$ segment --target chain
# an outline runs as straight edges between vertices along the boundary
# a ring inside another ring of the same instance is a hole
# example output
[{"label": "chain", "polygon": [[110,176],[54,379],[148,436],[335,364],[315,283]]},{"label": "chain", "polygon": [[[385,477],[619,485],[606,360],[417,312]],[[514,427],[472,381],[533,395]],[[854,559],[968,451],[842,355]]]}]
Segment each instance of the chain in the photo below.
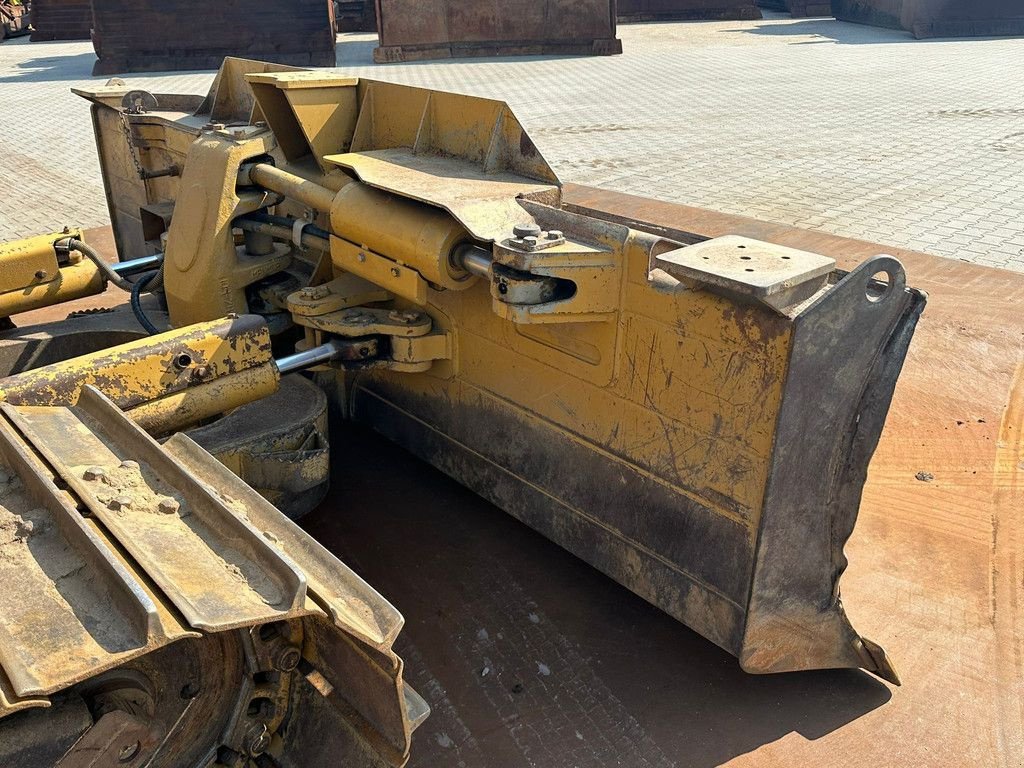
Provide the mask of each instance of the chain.
[{"label": "chain", "polygon": [[119,116],[121,121],[122,129],[126,138],[132,160],[140,179],[145,181],[146,175],[140,161],[132,130],[126,112],[119,111]]}]

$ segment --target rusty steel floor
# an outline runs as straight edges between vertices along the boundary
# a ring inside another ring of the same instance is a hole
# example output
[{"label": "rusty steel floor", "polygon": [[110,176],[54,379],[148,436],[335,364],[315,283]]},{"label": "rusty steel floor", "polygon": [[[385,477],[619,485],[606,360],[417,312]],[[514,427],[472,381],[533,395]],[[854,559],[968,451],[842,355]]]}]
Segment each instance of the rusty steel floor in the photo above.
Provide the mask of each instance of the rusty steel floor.
[{"label": "rusty steel floor", "polygon": [[742,673],[735,659],[452,481],[370,432],[348,428],[334,439],[335,484],[328,502],[304,520],[304,526],[382,592],[408,619],[397,648],[407,662],[407,677],[433,707],[433,714],[417,733],[411,767],[584,768],[667,766],[980,766],[1024,766],[1024,631],[1021,612],[1024,582],[1024,275],[570,184],[566,199],[626,221],[646,222],[678,237],[737,233],[827,253],[843,267],[884,250],[904,260],[910,284],[928,291],[930,299],[908,358],[871,471],[857,528],[846,550],[851,564],[842,582],[843,599],[857,629],[885,646],[904,679],[900,689],[854,670],[754,677]]}]

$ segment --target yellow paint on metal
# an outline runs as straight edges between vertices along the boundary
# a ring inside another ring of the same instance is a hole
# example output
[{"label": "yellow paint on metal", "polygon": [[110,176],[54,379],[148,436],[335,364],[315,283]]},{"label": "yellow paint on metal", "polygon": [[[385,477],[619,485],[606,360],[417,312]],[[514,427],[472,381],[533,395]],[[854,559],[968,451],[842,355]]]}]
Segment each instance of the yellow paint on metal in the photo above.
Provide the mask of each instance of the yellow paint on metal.
[{"label": "yellow paint on metal", "polygon": [[[53,279],[37,281],[18,290],[0,293],[0,317],[5,317],[89,296],[101,294],[105,289],[106,283],[98,268],[90,260],[83,260],[78,263],[60,268]],[[0,261],[0,272],[4,268]]]},{"label": "yellow paint on metal", "polygon": [[55,280],[59,267],[54,244],[59,240],[73,235],[53,234],[47,234],[0,244],[0,294]]},{"label": "yellow paint on metal", "polygon": [[191,147],[181,180],[179,195],[167,239],[164,282],[168,307],[174,326],[181,326],[247,311],[245,287],[290,266],[292,259],[288,248],[282,247],[265,257],[245,256],[244,247],[236,245],[231,223],[236,217],[264,208],[269,196],[255,189],[237,189],[238,172],[243,162],[270,152],[277,145],[269,132],[239,142],[220,131],[202,134]]},{"label": "yellow paint on metal", "polygon": [[250,402],[264,398],[278,391],[279,373],[271,362],[232,375],[228,375],[207,383],[195,385],[188,388],[142,404],[126,412],[141,428],[155,434],[166,434],[200,422]]},{"label": "yellow paint on metal", "polygon": [[788,362],[791,320],[765,308],[741,305],[704,291],[655,285],[649,275],[650,245],[633,237],[619,247],[623,267],[615,271],[622,302],[609,321],[552,326],[516,326],[494,314],[484,284],[464,293],[432,292],[426,311],[443,311],[458,340],[458,375],[452,380],[435,371],[400,379],[401,386],[458,412],[479,413],[481,409],[511,407],[558,430],[565,437],[634,466],[654,482],[667,484],[745,528],[751,541],[755,538],[768,475],[774,434]]},{"label": "yellow paint on metal", "polygon": [[340,238],[331,237],[331,258],[337,268],[359,276],[385,288],[392,293],[422,306],[427,303],[428,287],[427,283],[417,271],[375,253],[368,248],[360,247]]},{"label": "yellow paint on metal", "polygon": [[138,414],[154,432],[181,426],[188,417],[196,421],[267,395],[276,390],[278,374],[272,358],[269,331],[261,318],[252,315],[204,323],[137,340],[115,347],[9,377],[0,382],[0,400],[18,405],[51,406],[74,406],[84,386],[93,386],[124,410],[135,409],[148,403]]},{"label": "yellow paint on metal", "polygon": [[0,317],[7,317],[20,313],[100,293],[105,289],[105,281],[96,265],[75,253],[70,254],[61,265],[54,244],[69,238],[84,239],[80,229],[59,233],[52,233],[0,244]]},{"label": "yellow paint on metal", "polygon": [[340,191],[330,212],[330,231],[354,244],[365,246],[395,261],[413,267],[427,281],[448,289],[462,290],[471,282],[468,275],[449,263],[449,256],[456,245],[471,238],[450,215],[441,210],[359,184],[350,184]]}]

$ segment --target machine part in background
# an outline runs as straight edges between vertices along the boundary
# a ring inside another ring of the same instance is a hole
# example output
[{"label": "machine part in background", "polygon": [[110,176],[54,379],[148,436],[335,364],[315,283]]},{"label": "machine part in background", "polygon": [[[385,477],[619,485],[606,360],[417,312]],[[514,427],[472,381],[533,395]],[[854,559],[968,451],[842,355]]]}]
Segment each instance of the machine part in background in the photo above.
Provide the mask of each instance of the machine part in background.
[{"label": "machine part in background", "polygon": [[[240,287],[243,265],[272,270],[271,244],[312,265],[311,284],[287,294],[284,304],[295,323],[307,329],[302,355],[315,345],[347,344],[366,359],[349,359],[330,390],[339,413],[371,426],[451,475],[732,653],[747,671],[760,673],[831,667],[862,667],[894,682],[899,678],[882,649],[853,630],[839,596],[844,544],[854,529],[864,477],[925,297],[907,286],[902,266],[888,256],[871,259],[847,275],[821,255],[728,236],[686,246],[597,217],[593,211],[563,208],[559,181],[508,107],[500,102],[318,72],[224,71],[211,95],[251,88],[253,121],[249,126],[200,132],[192,118],[156,113],[146,116],[153,140],[194,136],[183,165],[168,229],[166,287],[173,324],[212,320],[232,305],[245,312],[253,290]],[[295,221],[250,253],[226,233],[248,227],[268,209],[260,228],[288,215]],[[322,231],[307,247],[308,221]]]},{"label": "machine part in background", "polygon": [[295,519],[318,506],[328,492],[330,477],[330,456],[328,431],[327,400],[323,390],[302,376],[292,375],[282,377],[279,392],[237,408],[211,424],[190,430],[185,433],[289,517]]},{"label": "machine part in background", "polygon": [[93,9],[91,0],[33,0],[31,13],[32,29],[31,41],[35,42],[40,41],[71,40],[89,40],[93,22]]},{"label": "machine part in background", "polygon": [[126,72],[211,69],[218,68],[226,54],[241,54],[289,65],[310,66],[335,66],[335,34],[332,4],[318,0],[295,0],[285,6],[269,0],[243,0],[228,4],[221,3],[198,6],[189,0],[106,0],[94,4],[93,40],[98,58],[93,71],[94,76]]},{"label": "machine part in background", "polygon": [[618,23],[655,22],[677,20],[750,20],[761,19],[762,15],[754,0],[617,0]]},{"label": "machine part in background", "polygon": [[375,0],[335,0],[334,5],[337,31],[341,33],[348,32],[377,32],[376,5]]},{"label": "machine part in background", "polygon": [[[119,396],[113,384],[129,383],[137,394],[152,395],[150,408],[130,412],[155,431],[166,432],[170,423],[154,417],[167,410],[178,421],[178,407],[192,419],[202,418],[200,426],[189,426],[186,433],[289,517],[296,519],[317,506],[326,494],[330,477],[326,401],[323,391],[301,376],[282,376],[276,391],[269,389],[273,372],[266,347],[256,362],[236,352],[260,338],[238,330],[238,322],[211,323],[197,336],[192,329],[171,332],[162,339],[145,339],[131,314],[123,307],[103,313],[72,317],[64,321],[0,333],[0,377],[12,377],[0,380],[0,400],[5,399],[4,386],[11,390],[10,397],[25,402],[74,404],[83,385],[99,382],[111,396]],[[244,388],[230,371],[240,372],[255,362],[267,370],[257,377],[268,380],[267,388]],[[228,351],[228,357],[212,364],[206,351],[218,348]],[[187,391],[189,387],[203,388],[204,382],[217,384],[198,396]],[[135,340],[134,350],[122,351],[119,345]],[[182,368],[182,355],[194,357],[192,364]],[[294,365],[281,361],[291,370],[302,370],[310,365]],[[153,378],[150,385],[141,384],[147,373]],[[134,401],[120,398],[119,402],[127,407]],[[86,354],[85,362],[73,359]],[[213,412],[229,410],[219,417]],[[273,393],[250,402],[268,391]]]},{"label": "machine part in background", "polygon": [[4,641],[0,649],[0,764],[16,768],[128,765],[134,766],[245,765],[264,754],[287,766],[289,739],[323,722],[323,709],[331,709],[343,727],[318,733],[317,749],[339,761],[378,766],[402,766],[408,757],[412,731],[427,714],[426,704],[402,681],[402,662],[390,648],[402,625],[401,616],[363,581],[186,436],[178,434],[160,446],[97,390],[86,386],[74,406],[0,405],[0,585]]},{"label": "machine part in background", "polygon": [[133,90],[121,82],[111,81],[104,86],[72,91],[92,102],[92,120],[111,222],[118,254],[122,261],[163,251],[162,237],[166,232],[180,184],[180,175],[157,175],[160,170],[175,167],[182,169],[189,149],[205,127],[245,125],[262,121],[262,114],[255,112],[255,99],[244,79],[245,74],[258,72],[295,71],[295,67],[228,57],[223,62],[207,96],[172,94],[160,94],[154,99],[165,112],[127,113],[123,102]]},{"label": "machine part in background", "polygon": [[381,63],[463,57],[564,54],[585,55],[609,55],[622,53],[622,43],[616,36],[615,0],[580,0],[571,4],[550,0],[510,0],[496,4],[468,4],[450,0],[377,0],[380,45],[374,52],[374,61]]},{"label": "machine part in background", "polygon": [[79,252],[70,252],[60,245],[70,240],[83,240],[82,230],[66,231],[0,244],[0,318],[6,318],[19,313],[101,293],[105,290],[106,284],[98,266]]},{"label": "machine part in background", "polygon": [[1024,7],[1015,0],[975,0],[969,3],[953,3],[940,0],[833,0],[831,13],[841,20],[906,30],[917,38],[983,36],[1024,36]]},{"label": "machine part in background", "polygon": [[0,43],[5,39],[24,35],[30,33],[30,2],[21,0],[0,0]]},{"label": "machine part in background", "polygon": [[[158,287],[162,253],[111,265],[93,248],[84,242],[82,231],[66,229],[62,232],[0,244],[0,320],[10,324],[9,318],[14,315],[102,293],[110,282],[132,294],[132,304],[138,320],[152,332],[157,331],[147,321],[138,303],[141,293]],[[127,278],[137,275],[135,284]]]},{"label": "machine part in background", "polygon": [[831,0],[757,0],[757,4],[763,8],[777,11],[788,12],[794,18],[832,16],[832,7]]}]

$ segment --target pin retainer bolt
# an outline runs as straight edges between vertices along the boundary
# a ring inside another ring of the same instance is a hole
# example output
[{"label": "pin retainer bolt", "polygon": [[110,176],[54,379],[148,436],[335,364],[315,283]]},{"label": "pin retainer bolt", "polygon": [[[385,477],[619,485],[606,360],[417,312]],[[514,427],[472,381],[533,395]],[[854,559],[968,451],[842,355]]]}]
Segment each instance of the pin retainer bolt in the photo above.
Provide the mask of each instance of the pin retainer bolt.
[{"label": "pin retainer bolt", "polygon": [[538,237],[541,233],[541,228],[535,224],[522,224],[514,226],[513,231],[514,236],[519,239],[526,239],[530,237]]}]

